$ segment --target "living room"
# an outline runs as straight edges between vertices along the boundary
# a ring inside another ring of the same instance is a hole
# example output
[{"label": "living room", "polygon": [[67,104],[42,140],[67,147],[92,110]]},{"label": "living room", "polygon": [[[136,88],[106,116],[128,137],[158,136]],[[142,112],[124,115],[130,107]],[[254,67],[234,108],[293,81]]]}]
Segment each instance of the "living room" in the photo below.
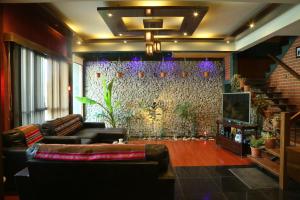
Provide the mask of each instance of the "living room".
[{"label": "living room", "polygon": [[299,155],[300,111],[300,5],[298,0],[268,0],[262,1],[240,0],[201,1],[74,1],[1,0],[0,4],[1,82],[0,172],[1,180],[0,200],[63,199],[179,199],[300,199]]}]

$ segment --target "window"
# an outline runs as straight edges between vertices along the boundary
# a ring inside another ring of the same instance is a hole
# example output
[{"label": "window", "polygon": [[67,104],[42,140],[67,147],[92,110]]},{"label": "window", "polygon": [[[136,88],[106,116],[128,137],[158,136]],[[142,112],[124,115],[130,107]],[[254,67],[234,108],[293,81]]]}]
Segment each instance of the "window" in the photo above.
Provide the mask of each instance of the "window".
[{"label": "window", "polygon": [[83,115],[83,106],[80,102],[76,100],[76,97],[81,96],[83,96],[83,72],[82,65],[75,63],[73,63],[73,73],[72,71],[73,79],[73,87],[72,85],[73,91],[73,113],[75,114],[79,114]]}]

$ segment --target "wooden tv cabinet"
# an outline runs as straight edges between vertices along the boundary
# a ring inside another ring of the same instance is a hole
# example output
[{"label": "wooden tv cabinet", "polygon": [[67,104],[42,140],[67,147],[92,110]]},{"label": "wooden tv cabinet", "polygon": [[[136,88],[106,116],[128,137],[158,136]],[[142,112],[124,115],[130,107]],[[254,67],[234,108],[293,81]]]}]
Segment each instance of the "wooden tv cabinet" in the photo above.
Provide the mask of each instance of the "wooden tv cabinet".
[{"label": "wooden tv cabinet", "polygon": [[[218,120],[217,123],[217,127],[216,144],[230,151],[239,155],[243,156],[249,153],[250,152],[250,148],[249,143],[245,141],[248,134],[249,135],[257,135],[257,125],[245,124],[231,122]],[[240,129],[241,137],[241,143],[235,141],[234,135],[231,132],[232,128],[239,129]],[[223,133],[221,133],[221,129],[223,129]]]}]

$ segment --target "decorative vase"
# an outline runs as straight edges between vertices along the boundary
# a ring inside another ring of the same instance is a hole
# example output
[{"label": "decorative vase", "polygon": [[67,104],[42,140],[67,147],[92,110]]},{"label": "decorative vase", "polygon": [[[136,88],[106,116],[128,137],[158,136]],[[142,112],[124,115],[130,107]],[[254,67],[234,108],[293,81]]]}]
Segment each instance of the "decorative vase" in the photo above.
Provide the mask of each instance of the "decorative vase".
[{"label": "decorative vase", "polygon": [[269,139],[265,139],[265,148],[267,148],[272,149],[276,147],[276,138],[267,138]]},{"label": "decorative vase", "polygon": [[141,78],[145,77],[144,76],[144,72],[143,71],[139,71],[138,73],[138,77]]},{"label": "decorative vase", "polygon": [[97,78],[100,78],[101,77],[101,73],[99,72],[97,72],[96,75]]},{"label": "decorative vase", "polygon": [[203,72],[203,76],[206,78],[210,77],[209,76],[209,72],[208,71],[204,71],[206,72]]},{"label": "decorative vase", "polygon": [[122,78],[124,75],[125,74],[121,72],[117,72],[117,78]]},{"label": "decorative vase", "polygon": [[244,92],[250,92],[250,86],[248,85],[244,85],[243,89],[244,87]]},{"label": "decorative vase", "polygon": [[167,75],[167,73],[165,72],[160,72],[160,76],[161,78],[165,78]]},{"label": "decorative vase", "polygon": [[188,76],[188,72],[184,71],[181,72],[181,77],[184,78]]},{"label": "decorative vase", "polygon": [[251,156],[255,158],[261,157],[261,150],[262,149],[258,148],[251,147]]}]

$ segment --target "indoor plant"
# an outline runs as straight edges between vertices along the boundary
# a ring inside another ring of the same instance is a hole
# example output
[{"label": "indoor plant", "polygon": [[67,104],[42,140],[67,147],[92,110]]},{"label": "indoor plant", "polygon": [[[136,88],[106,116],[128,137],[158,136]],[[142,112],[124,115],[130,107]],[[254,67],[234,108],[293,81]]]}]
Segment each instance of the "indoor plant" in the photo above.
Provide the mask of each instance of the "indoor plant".
[{"label": "indoor plant", "polygon": [[250,142],[251,152],[251,156],[254,157],[261,157],[261,147],[263,146],[264,142],[263,138],[258,138],[258,139],[254,136],[252,136]]},{"label": "indoor plant", "polygon": [[[188,129],[191,124],[192,126],[192,131],[189,130],[188,132],[192,134],[196,134],[196,121],[197,115],[194,108],[192,106],[189,102],[184,102],[180,104],[179,104],[176,106],[174,111],[178,116],[181,120],[181,124],[182,130],[187,129]],[[192,135],[191,136],[192,138]]]},{"label": "indoor plant", "polygon": [[111,127],[116,128],[116,117],[114,111],[115,109],[119,107],[119,103],[117,102],[114,104],[113,105],[112,98],[112,91],[114,79],[112,79],[107,85],[106,79],[104,78],[102,78],[103,98],[104,104],[94,100],[87,97],[76,97],[77,100],[84,104],[91,105],[98,105],[102,108],[102,112],[96,117],[100,117],[111,126]]},{"label": "indoor plant", "polygon": [[275,148],[276,144],[276,141],[277,139],[274,133],[270,132],[263,132],[262,134],[264,141],[265,145],[265,149],[266,148],[272,149]]},{"label": "indoor plant", "polygon": [[238,74],[234,74],[233,77],[232,77],[230,82],[231,86],[231,91],[234,92],[239,92],[240,90],[240,80],[239,82],[240,75]]}]

